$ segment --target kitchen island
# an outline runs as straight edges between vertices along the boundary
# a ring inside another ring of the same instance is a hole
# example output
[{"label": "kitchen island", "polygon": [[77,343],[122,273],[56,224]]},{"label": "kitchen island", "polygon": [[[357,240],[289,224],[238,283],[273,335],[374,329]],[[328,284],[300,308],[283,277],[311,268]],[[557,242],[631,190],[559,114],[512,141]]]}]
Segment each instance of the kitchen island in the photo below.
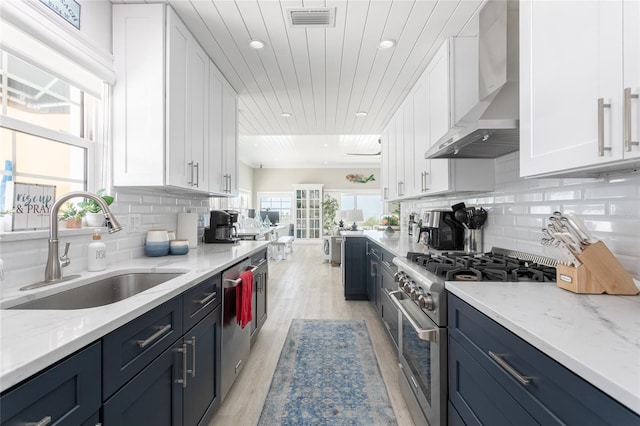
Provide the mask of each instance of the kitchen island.
[{"label": "kitchen island", "polygon": [[[265,241],[244,241],[237,244],[207,244],[182,256],[144,257],[109,266],[106,271],[96,273],[85,272],[80,278],[30,291],[20,291],[16,289],[3,290],[0,306],[0,391],[4,391],[40,371],[177,296],[206,279],[263,249],[269,244]],[[8,308],[34,299],[77,287],[96,277],[128,272],[148,272],[163,271],[183,272],[180,276],[143,292],[113,304],[93,308],[70,310],[13,310]]]}]

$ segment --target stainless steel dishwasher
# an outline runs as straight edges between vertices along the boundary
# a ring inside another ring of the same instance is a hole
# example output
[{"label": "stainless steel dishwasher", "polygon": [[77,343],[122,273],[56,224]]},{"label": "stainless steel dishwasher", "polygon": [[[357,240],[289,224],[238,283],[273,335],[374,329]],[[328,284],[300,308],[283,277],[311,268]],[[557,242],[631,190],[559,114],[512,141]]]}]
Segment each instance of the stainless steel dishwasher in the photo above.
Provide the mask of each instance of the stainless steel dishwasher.
[{"label": "stainless steel dishwasher", "polygon": [[248,324],[243,330],[238,323],[236,309],[236,287],[242,282],[239,278],[240,274],[251,268],[256,269],[250,265],[250,259],[246,259],[225,270],[222,274],[223,297],[222,302],[223,316],[222,339],[221,372],[221,401],[224,400],[228,392],[249,356],[250,348],[250,332],[251,328]]}]

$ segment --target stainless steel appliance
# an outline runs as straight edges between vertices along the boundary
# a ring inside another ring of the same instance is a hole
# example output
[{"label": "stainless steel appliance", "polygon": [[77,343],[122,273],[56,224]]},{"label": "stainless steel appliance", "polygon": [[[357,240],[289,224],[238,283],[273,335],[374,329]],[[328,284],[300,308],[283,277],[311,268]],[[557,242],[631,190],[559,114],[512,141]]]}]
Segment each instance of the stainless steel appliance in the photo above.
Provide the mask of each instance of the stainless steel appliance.
[{"label": "stainless steel appliance", "polygon": [[222,272],[222,283],[223,293],[222,304],[223,316],[222,339],[221,368],[221,401],[223,401],[238,375],[242,369],[244,363],[248,359],[250,348],[250,337],[251,327],[247,326],[243,329],[238,323],[237,319],[236,304],[236,289],[241,283],[240,274],[249,269],[255,272],[258,268],[251,265],[249,259],[246,259],[228,269]]},{"label": "stainless steel appliance", "polygon": [[427,210],[423,212],[422,224],[418,241],[422,240],[424,244],[437,250],[462,250],[464,242],[464,226],[456,219],[453,210]]},{"label": "stainless steel appliance", "polygon": [[447,397],[448,393],[447,378],[447,299],[444,281],[555,281],[555,259],[496,248],[489,253],[474,255],[455,252],[438,254],[410,253],[405,258],[397,257],[392,262],[399,267],[394,277],[399,288],[389,294],[399,313],[398,318],[399,348],[400,388],[414,420],[417,425],[447,425]]},{"label": "stainless steel appliance", "polygon": [[238,241],[236,224],[238,217],[238,213],[233,211],[219,210],[214,210],[210,212],[210,226],[205,228],[204,237],[204,243],[234,243]]}]

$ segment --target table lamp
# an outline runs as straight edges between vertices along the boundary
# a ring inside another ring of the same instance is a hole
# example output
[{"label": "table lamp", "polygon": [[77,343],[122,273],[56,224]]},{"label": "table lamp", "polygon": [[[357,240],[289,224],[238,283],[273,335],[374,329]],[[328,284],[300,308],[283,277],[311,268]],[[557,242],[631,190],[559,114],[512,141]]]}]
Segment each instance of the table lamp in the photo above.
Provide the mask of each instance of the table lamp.
[{"label": "table lamp", "polygon": [[356,222],[364,221],[363,217],[363,213],[362,209],[354,209],[352,210],[348,210],[346,220],[349,222],[353,222],[352,226],[351,227],[351,231],[355,231],[357,230],[357,226]]}]

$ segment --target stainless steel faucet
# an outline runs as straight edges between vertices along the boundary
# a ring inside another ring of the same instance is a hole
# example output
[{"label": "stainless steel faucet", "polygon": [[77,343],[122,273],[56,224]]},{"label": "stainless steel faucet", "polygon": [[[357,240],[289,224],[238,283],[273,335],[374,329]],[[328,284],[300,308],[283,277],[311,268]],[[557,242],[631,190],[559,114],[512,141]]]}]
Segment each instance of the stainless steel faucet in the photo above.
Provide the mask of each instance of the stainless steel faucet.
[{"label": "stainless steel faucet", "polygon": [[63,256],[59,258],[58,235],[58,213],[60,208],[63,203],[70,199],[78,197],[93,199],[99,204],[103,212],[109,229],[109,233],[117,232],[121,230],[121,226],[112,214],[106,202],[99,196],[88,192],[80,191],[66,193],[54,203],[50,211],[50,234],[48,242],[48,254],[44,282],[49,283],[57,282],[62,280],[62,268],[68,266],[70,261],[67,255],[70,243],[66,244],[65,252]]}]

